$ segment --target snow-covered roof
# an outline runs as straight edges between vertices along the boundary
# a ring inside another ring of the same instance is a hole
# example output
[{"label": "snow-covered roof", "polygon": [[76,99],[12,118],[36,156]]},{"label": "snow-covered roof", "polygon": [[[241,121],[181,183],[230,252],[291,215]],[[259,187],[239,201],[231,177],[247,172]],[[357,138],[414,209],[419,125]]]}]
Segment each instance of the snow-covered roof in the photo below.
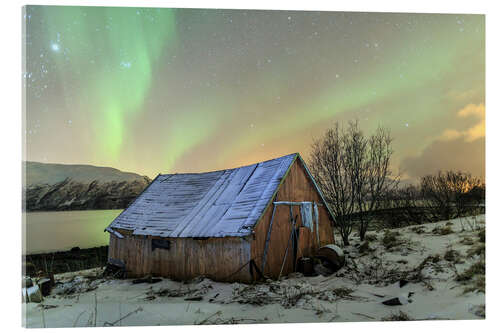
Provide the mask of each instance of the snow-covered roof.
[{"label": "snow-covered roof", "polygon": [[109,227],[119,229],[132,230],[134,235],[148,235],[166,237],[210,237],[243,236],[249,235],[276,191],[282,179],[298,154],[291,154],[282,157],[239,168],[202,173],[178,174],[166,174],[157,176],[138,198],[113,221]]}]

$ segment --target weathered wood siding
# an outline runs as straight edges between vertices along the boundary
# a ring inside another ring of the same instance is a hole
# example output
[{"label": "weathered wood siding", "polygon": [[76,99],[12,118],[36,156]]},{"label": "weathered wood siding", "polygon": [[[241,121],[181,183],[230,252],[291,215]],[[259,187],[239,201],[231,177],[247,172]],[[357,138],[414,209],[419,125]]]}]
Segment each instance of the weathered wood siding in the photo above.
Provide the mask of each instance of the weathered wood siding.
[{"label": "weathered wood siding", "polygon": [[[162,238],[170,241],[170,249],[156,249],[152,252],[151,239],[161,239],[157,236],[132,235],[129,230],[115,229],[126,237],[120,239],[110,234],[109,257],[122,260],[133,278],[150,274],[167,277],[178,280],[186,280],[202,275],[218,281],[237,281],[248,282],[257,277],[255,272],[251,277],[249,261],[253,259],[260,270],[268,230],[273,208],[272,203],[266,209],[262,217],[255,227],[253,236],[241,237],[216,237],[199,240],[191,238]],[[290,207],[282,205],[276,208],[264,273],[268,276],[277,278],[279,274],[291,231],[290,216]],[[321,198],[300,160],[296,159],[272,201],[312,201],[322,203]],[[316,225],[312,230],[302,226],[299,206],[293,206],[293,216],[298,215],[299,239],[297,258],[314,255],[319,246],[334,243],[332,224],[326,206],[318,206],[319,218],[319,235],[320,241],[318,245]],[[293,271],[293,250],[291,244],[283,271],[284,276]]]},{"label": "weathered wood siding", "polygon": [[[291,231],[290,214],[290,210],[289,206],[279,205],[276,209],[268,250],[266,264],[264,271],[265,275],[277,278],[279,274]],[[322,203],[321,197],[316,190],[301,162],[297,159],[293,164],[273,201],[292,201],[296,202],[307,201],[314,201],[318,203]],[[304,256],[314,255],[315,251],[321,246],[334,243],[333,228],[326,206],[318,206],[319,218],[319,232],[320,244],[318,245],[315,225],[312,233],[307,227],[301,227],[302,224],[299,206],[292,207],[294,216],[298,215],[297,224],[300,228],[299,233],[299,242],[297,254],[297,258]],[[263,216],[254,229],[256,238],[252,241],[251,250],[252,257],[260,269],[273,208],[272,204],[268,206]],[[283,271],[284,276],[293,271],[293,250],[290,244],[289,250]]]},{"label": "weathered wood siding", "polygon": [[[227,280],[247,282],[251,280],[248,264],[237,273],[240,268],[250,261],[250,242],[244,238],[236,237],[212,238],[198,240],[190,238],[162,238],[170,241],[170,249],[156,249],[152,252],[151,243],[152,238],[160,239],[159,237],[126,235],[122,240],[110,234],[109,257],[122,260],[126,265],[130,277],[144,276],[149,274],[167,277],[177,280],[185,280],[200,276],[206,276],[214,280],[223,281]],[[122,229],[121,234],[127,234]]]}]

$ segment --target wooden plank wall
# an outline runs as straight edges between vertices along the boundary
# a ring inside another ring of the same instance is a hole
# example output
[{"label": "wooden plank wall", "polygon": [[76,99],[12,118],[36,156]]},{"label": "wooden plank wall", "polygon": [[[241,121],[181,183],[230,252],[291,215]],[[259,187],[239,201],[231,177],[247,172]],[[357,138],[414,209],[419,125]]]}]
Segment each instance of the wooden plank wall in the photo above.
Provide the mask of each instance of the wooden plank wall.
[{"label": "wooden plank wall", "polygon": [[250,261],[250,241],[237,237],[211,238],[200,240],[189,238],[167,238],[170,242],[170,249],[159,249],[151,250],[151,239],[160,237],[127,235],[125,230],[119,231],[126,236],[122,240],[110,234],[109,258],[124,260],[130,277],[138,277],[148,275],[163,276],[178,280],[187,280],[199,276],[204,276],[219,281],[235,281],[248,282],[252,279],[249,272],[249,264],[238,273],[232,274]]},{"label": "wooden plank wall", "polygon": [[[171,241],[170,250],[160,249],[151,250],[151,236],[134,236],[125,230],[117,230],[125,236],[122,240],[110,234],[109,257],[122,260],[130,271],[130,276],[137,277],[150,274],[167,277],[178,280],[186,280],[202,275],[218,281],[235,281],[248,282],[252,280],[248,264],[237,274],[231,275],[253,258],[260,270],[270,220],[273,206],[270,205],[254,229],[254,236],[251,240],[237,237],[211,238],[203,240],[197,240],[190,238],[165,238]],[[277,206],[270,241],[266,264],[264,271],[266,275],[274,278],[278,277],[290,235],[291,227],[289,220],[289,206]],[[300,161],[296,159],[273,201],[314,201],[321,203],[321,199]],[[312,233],[307,227],[301,227],[300,207],[296,206],[292,208],[294,216],[298,214],[297,225],[300,229],[298,257],[314,255],[315,251],[321,246],[334,243],[333,230],[326,207],[319,205],[319,226],[320,243],[318,246],[315,226]],[[293,250],[290,246],[283,272],[284,276],[293,271]]]},{"label": "wooden plank wall", "polygon": [[[291,230],[289,206],[276,206],[276,210],[270,240],[266,263],[264,270],[264,274],[274,278],[278,277],[290,235]],[[321,203],[321,199],[300,161],[296,159],[273,201],[313,201]],[[315,251],[321,246],[334,243],[333,231],[333,227],[330,221],[326,206],[319,206],[319,227],[320,243],[318,246],[315,227],[311,233],[307,227],[301,227],[299,239],[299,249],[296,257],[314,255]],[[251,254],[259,268],[261,269],[262,257],[273,208],[270,204],[255,229],[255,238],[252,242],[251,249]],[[293,271],[293,250],[290,245],[289,251],[283,271],[283,276]],[[297,226],[301,226],[300,208],[296,205],[293,209],[293,216],[298,215]]]}]

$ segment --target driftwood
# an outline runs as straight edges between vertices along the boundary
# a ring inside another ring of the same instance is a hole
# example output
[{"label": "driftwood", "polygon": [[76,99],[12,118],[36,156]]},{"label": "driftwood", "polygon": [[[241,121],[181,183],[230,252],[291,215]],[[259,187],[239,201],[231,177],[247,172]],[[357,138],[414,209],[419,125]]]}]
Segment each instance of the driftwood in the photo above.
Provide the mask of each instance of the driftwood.
[{"label": "driftwood", "polygon": [[105,276],[110,276],[114,278],[125,278],[126,276],[126,268],[125,264],[122,260],[110,258],[109,259],[103,274]]},{"label": "driftwood", "polygon": [[377,319],[373,317],[365,314],[354,312],[351,313],[357,315],[371,319]]},{"label": "driftwood", "polygon": [[214,316],[222,314],[222,311],[218,310],[220,311],[218,311],[206,318],[200,322],[198,323],[194,323],[197,325],[201,325],[205,324],[208,320],[214,317]]},{"label": "driftwood", "polygon": [[132,279],[132,284],[147,283],[151,284],[159,282],[163,281],[162,280],[161,278],[153,278],[150,276],[147,277],[133,280]]},{"label": "driftwood", "polygon": [[124,319],[128,317],[133,314],[137,313],[143,310],[142,307],[140,307],[138,308],[115,321],[110,323],[111,322],[106,322],[102,325],[105,326],[113,326],[120,322]]}]

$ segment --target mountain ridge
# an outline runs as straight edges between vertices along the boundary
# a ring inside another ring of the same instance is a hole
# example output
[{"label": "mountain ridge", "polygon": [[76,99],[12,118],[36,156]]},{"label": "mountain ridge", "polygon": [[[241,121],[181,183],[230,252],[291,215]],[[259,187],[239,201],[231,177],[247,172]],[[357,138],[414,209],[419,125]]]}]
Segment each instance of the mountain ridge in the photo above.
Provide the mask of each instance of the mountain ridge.
[{"label": "mountain ridge", "polygon": [[122,209],[127,207],[144,189],[152,181],[149,177],[130,172],[124,172],[115,168],[77,164],[63,164],[23,161],[24,174],[23,181],[23,211],[30,211],[88,210],[93,209]]},{"label": "mountain ridge", "polygon": [[123,171],[112,167],[98,166],[87,164],[70,164],[48,163],[29,161],[23,161],[23,167],[26,175],[25,182],[26,180],[25,186],[29,186],[35,184],[49,184],[51,185],[62,181],[67,178],[71,178],[75,181],[83,183],[89,183],[96,180],[103,181],[110,181],[135,180],[143,178],[149,179],[149,177],[140,175],[136,173]]}]

